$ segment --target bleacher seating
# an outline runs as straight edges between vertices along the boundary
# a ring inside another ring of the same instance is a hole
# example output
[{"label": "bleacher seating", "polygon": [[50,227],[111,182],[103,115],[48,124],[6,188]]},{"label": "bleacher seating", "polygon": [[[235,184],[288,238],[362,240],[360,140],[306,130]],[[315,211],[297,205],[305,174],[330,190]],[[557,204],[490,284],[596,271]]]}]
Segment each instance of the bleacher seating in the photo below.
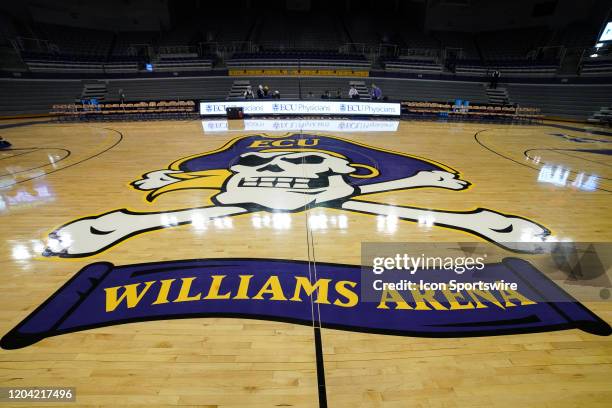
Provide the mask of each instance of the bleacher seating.
[{"label": "bleacher seating", "polygon": [[511,30],[504,30],[483,32],[477,35],[476,39],[481,51],[483,59],[487,61],[493,60],[497,61],[508,60],[523,60],[528,58],[530,52],[539,46],[547,43],[547,40],[551,35],[546,28],[535,27]]},{"label": "bleacher seating", "polygon": [[371,65],[363,55],[355,54],[342,54],[337,52],[313,50],[309,51],[276,52],[272,51],[255,53],[235,53],[226,63],[229,69],[267,69],[282,68],[287,69],[296,68],[323,68],[332,69],[336,68],[353,69],[369,69]]},{"label": "bleacher seating", "polygon": [[420,59],[409,59],[399,57],[401,58],[387,58],[380,60],[386,71],[393,72],[415,72],[438,73],[442,73],[442,66],[434,60]]},{"label": "bleacher seating", "polygon": [[559,61],[513,60],[491,60],[483,63],[479,60],[458,60],[456,63],[455,73],[461,75],[480,76],[482,77],[497,69],[502,75],[502,77],[553,77],[559,68]]},{"label": "bleacher seating", "polygon": [[213,60],[213,56],[204,56],[200,57],[197,54],[193,55],[160,55],[158,59],[154,63],[154,70],[162,72],[173,71],[207,71],[212,69]]},{"label": "bleacher seating", "polygon": [[109,81],[107,87],[107,100],[114,101],[119,101],[118,93],[120,89],[124,92],[126,101],[161,100],[180,99],[187,100],[191,99],[224,100],[234,78],[228,77],[179,78],[159,79],[148,79],[144,80],[138,79],[114,80]]},{"label": "bleacher seating", "polygon": [[418,31],[411,30],[411,31],[402,30],[401,34],[401,38],[405,44],[406,48],[417,49],[439,49],[441,45],[439,40],[425,33]]},{"label": "bleacher seating", "polygon": [[343,44],[347,42],[342,30],[335,19],[331,16],[322,15],[315,19],[309,21],[308,27],[303,24],[303,17],[298,14],[286,14],[266,13],[261,19],[256,31],[258,31],[254,38],[255,42],[260,45],[265,50],[289,50],[312,49],[336,50]]},{"label": "bleacher seating", "polygon": [[531,123],[540,121],[542,117],[538,108],[510,106],[459,104],[444,102],[425,102],[405,101],[401,103],[403,114],[414,117],[436,119],[440,118],[449,119],[455,119],[463,121],[468,121],[489,122],[487,121],[518,123]]},{"label": "bleacher seating", "polygon": [[591,59],[584,61],[581,70],[581,76],[612,76],[612,58],[608,59]]},{"label": "bleacher seating", "polygon": [[137,57],[139,53],[142,49],[153,45],[154,40],[157,36],[157,33],[151,32],[121,32],[116,35],[116,39],[111,51],[111,59],[116,60],[122,60],[126,57]]},{"label": "bleacher seating", "polygon": [[49,81],[30,81],[11,79],[2,79],[0,82],[0,115],[7,116],[27,114],[43,114],[48,113],[52,104],[57,103],[72,103],[80,94],[84,84],[79,80]]},{"label": "bleacher seating", "polygon": [[594,123],[605,124],[612,127],[612,106],[605,106],[607,107],[602,107],[590,117],[588,119],[589,122]]},{"label": "bleacher seating", "polygon": [[173,101],[143,101],[136,103],[112,103],[90,104],[79,103],[65,104],[54,104],[50,112],[51,116],[56,118],[59,121],[87,121],[128,120],[132,121],[137,120],[164,120],[193,119],[199,116],[195,101],[190,100],[186,101],[181,100]]},{"label": "bleacher seating", "polygon": [[585,120],[601,107],[612,105],[612,85],[540,85],[508,84],[507,89],[512,101],[520,105],[533,106],[541,109],[542,113],[549,116],[571,119]]},{"label": "bleacher seating", "polygon": [[109,53],[113,38],[113,34],[109,31],[95,30],[48,24],[38,24],[37,28],[40,37],[48,40],[52,46],[52,51],[58,54],[62,54],[86,57],[105,57]]},{"label": "bleacher seating", "polygon": [[29,69],[33,72],[63,72],[94,73],[104,72],[104,57],[92,55],[50,54],[46,53],[22,52],[22,57]]},{"label": "bleacher seating", "polygon": [[444,49],[448,48],[461,49],[459,59],[478,59],[479,56],[472,33],[454,32],[447,32],[439,31],[434,33],[431,35],[440,41],[440,46]]},{"label": "bleacher seating", "polygon": [[[540,108],[543,114],[563,118],[585,120],[603,106],[612,106],[612,85],[576,85],[506,84],[511,101],[520,105]],[[109,80],[107,85],[106,102],[111,103],[119,100],[118,91],[122,89],[128,101],[191,100],[203,99],[210,100],[225,100],[235,78],[229,77],[211,77],[189,78],[178,77],[166,79],[137,79]],[[0,83],[0,115],[49,112],[51,105],[58,103],[72,103],[81,93],[84,84],[78,80],[67,80],[59,81],[2,79]],[[473,105],[489,103],[484,84],[480,82],[444,81],[385,78],[366,78],[364,82],[368,89],[373,82],[382,89],[383,95],[392,100],[409,100],[417,102],[467,100]],[[292,99],[301,97],[305,99],[312,93],[312,97],[318,99],[325,90],[330,90],[333,94],[339,89],[343,98],[348,98],[348,78],[329,77],[309,77],[305,78],[287,77],[245,77],[255,88],[259,83],[268,85],[271,90],[279,90],[283,98]]]}]

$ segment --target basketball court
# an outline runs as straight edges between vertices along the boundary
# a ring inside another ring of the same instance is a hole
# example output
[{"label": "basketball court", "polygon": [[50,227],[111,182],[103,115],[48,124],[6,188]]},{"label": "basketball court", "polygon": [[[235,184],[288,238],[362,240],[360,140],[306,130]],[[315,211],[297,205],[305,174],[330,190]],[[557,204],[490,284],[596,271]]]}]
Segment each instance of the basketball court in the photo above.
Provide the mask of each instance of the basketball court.
[{"label": "basketball court", "polygon": [[[75,302],[57,291],[88,265],[104,262],[114,267],[150,263],[165,265],[192,260],[240,261],[245,275],[257,273],[258,263],[276,259],[307,271],[312,283],[328,264],[362,265],[362,242],[435,243],[455,248],[475,243],[490,250],[490,263],[514,256],[527,260],[606,323],[612,322],[609,270],[580,286],[552,267],[550,255],[518,253],[513,242],[544,236],[552,242],[611,242],[611,132],[583,125],[553,123],[518,125],[413,121],[364,121],[359,127],[340,120],[309,120],[307,124],[289,120],[271,119],[255,121],[178,121],[93,123],[7,122],[0,135],[14,145],[0,153],[2,214],[0,251],[2,332],[9,333],[44,303],[53,311]],[[311,321],[284,316],[294,289],[284,287],[286,296],[269,286],[262,300],[276,316],[225,311],[217,315],[148,317],[114,322],[91,322],[74,329],[37,336],[6,336],[0,354],[3,386],[75,386],[80,406],[193,406],[238,407],[297,406],[301,407],[596,406],[609,406],[612,343],[610,338],[575,328],[507,331],[492,335],[412,335],[353,327],[349,321],[327,325],[334,318],[314,294],[293,300],[307,303]],[[439,176],[416,184],[379,181],[387,166],[401,166],[384,155],[403,158]],[[508,220],[520,234],[506,239],[482,232],[482,224],[508,235],[508,227],[499,220]],[[256,176],[263,167],[280,174],[269,179]],[[348,304],[351,294],[338,290],[337,304]],[[325,166],[326,182],[313,182],[324,170],[304,166]],[[224,297],[223,281],[217,279],[217,296]],[[239,184],[232,184],[232,177],[245,173]],[[276,193],[290,184],[293,194]],[[302,183],[309,194],[294,193]],[[196,293],[187,286],[184,301]],[[349,184],[360,188],[343,194]]]}]

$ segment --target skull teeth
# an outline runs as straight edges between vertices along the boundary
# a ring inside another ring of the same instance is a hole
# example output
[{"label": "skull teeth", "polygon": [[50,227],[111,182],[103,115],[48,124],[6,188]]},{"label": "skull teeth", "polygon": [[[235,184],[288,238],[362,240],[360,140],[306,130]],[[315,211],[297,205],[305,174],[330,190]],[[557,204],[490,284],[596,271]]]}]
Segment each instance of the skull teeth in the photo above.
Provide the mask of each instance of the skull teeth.
[{"label": "skull teeth", "polygon": [[273,177],[250,177],[242,180],[239,184],[240,187],[261,187],[284,188],[307,189],[312,187],[309,187],[309,182],[315,179],[302,178],[280,177],[277,178]]}]

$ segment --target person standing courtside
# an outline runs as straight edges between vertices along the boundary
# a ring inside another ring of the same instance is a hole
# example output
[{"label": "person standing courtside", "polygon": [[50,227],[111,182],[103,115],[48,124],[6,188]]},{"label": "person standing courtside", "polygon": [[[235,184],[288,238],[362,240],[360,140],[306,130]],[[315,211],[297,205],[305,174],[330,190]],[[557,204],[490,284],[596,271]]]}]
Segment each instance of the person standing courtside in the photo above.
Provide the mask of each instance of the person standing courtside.
[{"label": "person standing courtside", "polygon": [[382,99],[382,90],[374,84],[372,84],[371,87],[371,96],[372,100],[378,100]]},{"label": "person standing courtside", "polygon": [[498,70],[494,70],[491,75],[491,78],[490,89],[496,89],[497,87],[498,82],[501,75],[499,71]]}]

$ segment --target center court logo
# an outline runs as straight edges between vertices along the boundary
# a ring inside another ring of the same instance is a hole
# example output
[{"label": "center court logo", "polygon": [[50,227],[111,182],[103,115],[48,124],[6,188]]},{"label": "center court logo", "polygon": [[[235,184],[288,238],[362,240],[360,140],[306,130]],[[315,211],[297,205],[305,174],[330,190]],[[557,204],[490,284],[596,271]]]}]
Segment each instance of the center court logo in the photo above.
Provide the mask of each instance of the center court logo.
[{"label": "center court logo", "polygon": [[[0,346],[6,349],[22,348],[48,337],[99,327],[140,321],[202,317],[239,317],[312,325],[312,302],[317,303],[321,327],[407,336],[452,337],[492,335],[578,328],[599,335],[610,335],[610,327],[524,260],[507,258],[500,263],[484,265],[478,279],[489,284],[486,289],[471,292],[438,290],[432,292],[383,290],[373,302],[362,297],[361,266],[317,263],[317,277],[312,280],[309,262],[262,259],[201,259],[118,266],[105,262],[96,262],[85,267],[45,302],[2,338]],[[233,139],[219,149],[179,159],[165,169],[148,172],[131,184],[135,189],[147,192],[146,199],[152,203],[161,195],[183,190],[202,189],[210,191],[210,204],[173,211],[139,213],[122,209],[69,222],[50,234],[46,256],[81,257],[103,252],[127,238],[154,230],[255,212],[287,213],[305,211],[318,206],[415,222],[426,220],[431,224],[468,232],[515,252],[526,249],[516,246],[518,241],[543,242],[549,231],[533,221],[481,208],[463,212],[393,205],[360,199],[369,194],[400,190],[425,188],[466,189],[469,185],[455,169],[429,159],[370,146],[333,136],[296,133],[283,136],[251,135]],[[469,283],[473,277],[442,268],[433,271],[438,278]],[[494,282],[520,282],[519,289],[500,289]]]},{"label": "center court logo", "polygon": [[131,184],[135,189],[148,192],[146,199],[151,202],[161,195],[181,190],[202,189],[210,191],[210,205],[163,212],[164,217],[150,216],[161,213],[138,213],[125,209],[114,210],[101,215],[85,217],[65,224],[50,234],[49,245],[44,254],[48,256],[75,257],[89,256],[104,251],[129,237],[159,229],[192,223],[196,220],[207,220],[256,212],[297,212],[321,206],[353,212],[437,225],[469,233],[513,251],[538,252],[537,244],[545,241],[549,230],[535,222],[522,217],[482,208],[466,211],[437,210],[395,205],[360,199],[370,194],[399,190],[427,188],[441,188],[459,191],[467,189],[470,184],[461,179],[459,172],[443,164],[421,157],[370,146],[333,136],[296,133],[279,137],[261,135],[243,136],[232,140],[219,149],[177,160],[166,169],[151,171]]}]

